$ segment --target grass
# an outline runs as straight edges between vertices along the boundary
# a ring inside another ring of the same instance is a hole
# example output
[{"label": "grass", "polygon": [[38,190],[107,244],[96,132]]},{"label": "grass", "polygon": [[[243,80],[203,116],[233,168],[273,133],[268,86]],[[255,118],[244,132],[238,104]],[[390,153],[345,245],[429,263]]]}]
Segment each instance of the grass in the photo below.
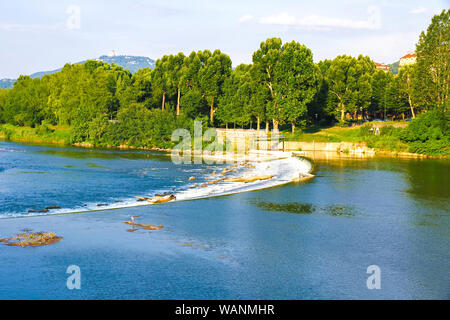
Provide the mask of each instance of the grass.
[{"label": "grass", "polygon": [[[283,132],[283,138],[288,141],[314,142],[338,142],[365,143],[370,148],[374,148],[380,150],[398,152],[404,152],[408,151],[408,145],[402,142],[399,137],[402,127],[406,126],[408,122],[396,121],[389,121],[387,122],[367,124],[353,127],[342,127],[338,126],[322,128],[316,126],[307,128],[303,131],[297,130],[294,135],[290,132]],[[8,124],[4,124],[0,126],[0,138],[8,140],[22,142],[41,143],[60,144],[69,145],[71,140],[71,126],[58,126],[42,125],[36,128],[26,127],[19,127]],[[369,130],[375,125],[380,128],[380,135],[374,135],[375,129]]]},{"label": "grass", "polygon": [[337,126],[326,128],[321,128],[315,127],[302,131],[298,130],[294,135],[290,132],[284,132],[283,136],[287,141],[316,142],[341,142],[362,143],[366,143],[369,148],[375,148],[381,150],[400,152],[406,152],[408,149],[408,145],[402,142],[399,137],[402,127],[406,126],[407,122],[391,122],[393,121],[380,123],[380,134],[375,136],[375,130],[376,130],[372,124],[368,124],[360,126],[350,127],[343,127]]},{"label": "grass", "polygon": [[58,144],[69,144],[70,140],[71,128],[68,126],[48,126],[42,125],[38,127],[34,128],[30,127],[20,127],[9,124],[2,124],[0,127],[0,138],[8,140],[23,142],[47,143]]}]

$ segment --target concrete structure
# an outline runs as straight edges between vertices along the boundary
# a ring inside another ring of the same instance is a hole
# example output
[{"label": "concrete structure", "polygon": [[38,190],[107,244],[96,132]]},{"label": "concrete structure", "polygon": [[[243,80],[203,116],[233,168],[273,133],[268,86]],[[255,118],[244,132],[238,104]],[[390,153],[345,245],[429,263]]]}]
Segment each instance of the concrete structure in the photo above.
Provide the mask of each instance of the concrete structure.
[{"label": "concrete structure", "polygon": [[417,54],[414,52],[409,52],[409,53],[402,57],[400,60],[399,66],[400,68],[407,65],[411,65],[416,63],[417,58]]},{"label": "concrete structure", "polygon": [[375,62],[376,68],[379,70],[381,70],[385,72],[389,72],[390,70],[390,65],[385,64],[383,63],[379,63]]},{"label": "concrete structure", "polygon": [[265,131],[247,130],[217,129],[217,135],[220,140],[229,144],[229,148],[234,151],[240,153],[246,152],[252,150],[279,151],[300,151],[308,155],[318,152],[331,152],[349,154],[374,154],[373,148],[368,148],[365,143],[339,142],[320,142],[284,141],[282,136],[273,135],[267,136]]},{"label": "concrete structure", "polygon": [[107,55],[109,57],[116,57],[117,55],[115,51],[116,50],[114,50],[110,51]]}]

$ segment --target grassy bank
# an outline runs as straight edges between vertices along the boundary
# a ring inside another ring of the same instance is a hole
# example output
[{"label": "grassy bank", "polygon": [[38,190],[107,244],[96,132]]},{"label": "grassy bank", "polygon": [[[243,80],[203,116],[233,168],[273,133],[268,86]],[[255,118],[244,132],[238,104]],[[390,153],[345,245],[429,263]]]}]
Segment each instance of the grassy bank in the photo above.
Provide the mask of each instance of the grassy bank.
[{"label": "grassy bank", "polygon": [[70,144],[71,128],[67,126],[40,126],[35,128],[29,127],[22,127],[16,126],[9,124],[2,124],[0,127],[0,138],[7,140],[19,142],[44,143],[65,145]]},{"label": "grassy bank", "polygon": [[[311,142],[336,142],[365,143],[367,147],[379,152],[405,153],[407,152],[432,156],[447,157],[450,149],[445,145],[448,140],[441,140],[439,145],[435,149],[433,145],[436,141],[431,140],[422,142],[422,146],[417,147],[417,142],[412,143],[405,139],[408,122],[382,122],[384,123],[368,124],[352,127],[341,127],[337,126],[326,128],[313,127],[303,131],[298,130],[295,134],[288,132],[283,132],[283,138],[288,141]],[[72,143],[73,132],[71,126],[46,126],[42,125],[36,128],[26,127],[20,127],[8,124],[0,125],[0,138],[11,141],[22,142],[67,145],[73,145],[92,148],[93,147],[128,149],[139,149],[170,151],[170,148],[164,147],[144,147],[141,142],[135,143],[129,141],[125,143],[114,145],[110,145],[103,143],[95,143],[88,141],[77,143]]]},{"label": "grassy bank", "polygon": [[[314,132],[298,132],[293,135],[290,133],[284,133],[285,139],[289,140],[310,142],[314,141],[319,142],[345,142],[366,143],[368,147],[386,151],[404,152],[408,151],[408,145],[402,143],[398,137],[386,133],[386,129],[382,129],[380,135],[375,135],[363,127],[349,128],[333,127],[318,130]],[[31,128],[32,127],[19,127],[8,124],[0,125],[0,138],[11,141],[21,142],[38,143],[65,145],[72,145],[71,140],[71,127],[67,126],[55,126]],[[83,147],[95,147],[95,145],[88,143],[73,144]],[[135,146],[122,145],[118,148],[127,149],[125,148],[135,149]],[[109,146],[99,145],[98,147],[111,147]]]},{"label": "grassy bank", "polygon": [[167,151],[168,149],[154,147],[152,148],[145,148],[140,146],[128,145],[121,145],[113,146],[102,144],[95,144],[90,142],[72,143],[73,136],[72,131],[72,127],[68,126],[43,126],[35,128],[29,127],[20,127],[8,124],[0,124],[0,138],[8,141],[30,143],[63,145],[87,148],[106,148],[129,149],[139,149]]},{"label": "grassy bank", "polygon": [[342,127],[336,126],[328,128],[311,128],[307,130],[293,134],[289,132],[284,134],[285,139],[293,141],[316,142],[341,142],[364,143],[370,148],[386,151],[401,152],[406,152],[409,150],[409,146],[405,143],[401,141],[400,137],[402,129],[407,125],[407,123],[384,123],[379,126],[379,134],[376,134],[376,127],[372,125],[365,125],[353,127]]}]

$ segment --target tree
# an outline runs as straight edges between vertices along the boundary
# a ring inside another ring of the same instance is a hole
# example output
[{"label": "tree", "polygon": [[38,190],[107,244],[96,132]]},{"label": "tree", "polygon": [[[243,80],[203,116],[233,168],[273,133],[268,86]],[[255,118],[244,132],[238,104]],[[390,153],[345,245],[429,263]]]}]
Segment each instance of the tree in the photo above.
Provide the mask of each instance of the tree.
[{"label": "tree", "polygon": [[204,98],[200,92],[196,90],[186,90],[184,94],[182,95],[180,103],[183,108],[183,114],[192,119],[194,119],[201,115],[203,110],[208,108],[207,104]]},{"label": "tree", "polygon": [[449,96],[450,70],[450,9],[442,10],[441,14],[434,16],[426,32],[422,32],[416,49],[417,53],[417,90],[420,92],[419,97],[423,98],[422,103],[428,106],[428,108],[436,107],[443,107],[445,112],[450,104]]},{"label": "tree", "polygon": [[228,128],[228,123],[236,123],[236,111],[237,103],[236,105],[237,93],[240,84],[238,76],[236,75],[236,71],[233,71],[231,75],[224,82],[222,90],[223,92],[218,101],[218,107],[216,111],[216,118],[226,125],[227,130]]},{"label": "tree", "polygon": [[0,89],[0,123],[4,123],[5,121],[4,117],[5,107],[6,102],[8,99],[8,97],[9,91],[5,89]]},{"label": "tree", "polygon": [[244,110],[247,114],[256,118],[257,126],[257,130],[260,130],[261,121],[268,121],[267,116],[267,108],[271,101],[271,96],[270,92],[269,87],[259,81],[255,74],[255,68],[253,64],[249,70],[244,76],[245,84],[249,87],[250,93],[250,99]]},{"label": "tree", "polygon": [[[200,81],[199,76],[200,70],[205,63],[202,58],[203,54],[201,51],[197,53],[198,52],[193,51],[189,56],[185,57],[183,65],[183,80],[184,84],[183,88],[186,90],[190,90],[199,91],[200,87]],[[209,56],[211,55],[209,51]]]},{"label": "tree", "polygon": [[5,122],[21,126],[33,126],[40,125],[42,120],[44,119],[44,111],[46,106],[48,94],[48,87],[45,80],[37,79],[33,79],[28,76],[20,76],[18,80],[15,83],[13,88],[8,91],[7,98],[3,103],[3,115],[2,117]]},{"label": "tree", "polygon": [[415,79],[417,79],[416,70],[416,65],[408,65],[402,67],[399,72],[397,80],[399,88],[400,94],[406,96],[410,108],[411,114],[413,119],[415,119],[414,103],[416,94],[414,83]]},{"label": "tree", "polygon": [[295,41],[282,45],[281,38],[271,38],[260,44],[260,48],[253,55],[254,71],[253,73],[257,81],[268,87],[270,94],[270,101],[268,101],[267,114],[273,121],[274,130],[277,131],[279,124],[283,124],[287,119],[292,125],[292,129],[294,132],[296,121],[307,113],[307,104],[311,102],[317,89],[317,76],[312,57],[312,53],[309,49]]},{"label": "tree", "polygon": [[407,97],[402,91],[401,86],[401,82],[399,77],[388,77],[389,80],[386,86],[385,101],[384,101],[386,109],[392,116],[394,120],[399,114],[402,115],[403,121],[405,118],[405,112],[409,109]]},{"label": "tree", "polygon": [[243,124],[250,122],[250,116],[244,112],[244,109],[249,103],[251,93],[249,85],[246,82],[247,78],[245,76],[250,67],[250,66],[242,64],[238,66],[224,82],[222,89],[222,94],[219,98],[217,112],[217,118],[223,122],[228,129],[228,123]]},{"label": "tree", "polygon": [[154,98],[152,83],[152,70],[149,68],[143,68],[134,73],[132,77],[129,81],[122,80],[118,85],[118,92],[120,103],[123,106],[127,105],[131,103],[142,103],[145,107],[150,108],[154,101],[153,96]]},{"label": "tree", "polygon": [[212,125],[214,122],[215,104],[222,92],[222,86],[226,78],[230,77],[232,64],[230,57],[219,50],[215,50],[213,54],[207,59],[202,60],[202,67],[199,72],[200,84],[201,90],[210,107],[210,121]]},{"label": "tree", "polygon": [[201,90],[200,83],[200,70],[206,63],[207,59],[212,55],[207,49],[205,52],[193,52],[184,59],[182,75],[181,98],[180,104],[184,109],[184,113],[191,118],[195,118],[202,114],[209,114],[209,109],[208,104]]},{"label": "tree", "polygon": [[360,55],[357,59],[346,55],[342,55],[335,58],[328,69],[325,76],[330,92],[336,99],[336,105],[333,99],[328,102],[335,105],[331,106],[334,111],[335,116],[340,118],[341,123],[345,121],[346,114],[349,113],[356,115],[359,109],[364,111],[371,105],[372,89],[370,84],[372,76],[376,69],[374,63],[367,57]]},{"label": "tree", "polygon": [[394,81],[394,77],[392,73],[389,72],[385,72],[381,70],[376,70],[371,80],[372,93],[372,97],[371,104],[369,108],[369,112],[373,115],[382,114],[384,118],[384,112],[386,108],[387,90],[390,83]]},{"label": "tree", "polygon": [[[270,38],[260,44],[260,48],[253,54],[253,58],[254,70],[253,74],[259,82],[267,87],[270,92],[270,101],[268,101],[267,116],[273,119],[274,130],[278,130],[278,122],[277,118],[280,113],[277,106],[277,102],[275,98],[276,93],[274,90],[274,69],[281,53],[282,42],[280,38]],[[268,131],[269,124],[266,120],[266,131]]]},{"label": "tree", "polygon": [[297,120],[307,114],[307,106],[312,100],[317,90],[317,78],[316,71],[311,50],[295,41],[283,45],[280,56],[275,65],[274,72],[274,83],[275,101],[279,108],[280,113],[277,117],[277,122],[280,123],[286,120],[290,122],[292,126],[292,133],[295,133],[295,124]]},{"label": "tree", "polygon": [[94,140],[97,144],[100,141],[103,136],[107,131],[109,123],[108,122],[108,117],[104,114],[100,114],[89,123],[88,132],[88,136]]},{"label": "tree", "polygon": [[166,55],[156,61],[154,69],[152,73],[152,85],[159,91],[162,96],[162,104],[161,109],[165,111],[166,97],[170,86],[170,82],[168,78],[169,72],[169,56]]},{"label": "tree", "polygon": [[181,87],[184,79],[183,78],[184,67],[183,66],[185,58],[184,54],[180,52],[176,55],[169,56],[168,63],[168,70],[165,70],[168,72],[168,76],[167,76],[169,84],[169,88],[175,89],[177,93],[176,114],[178,116],[180,116],[180,111],[181,91]]},{"label": "tree", "polygon": [[330,94],[327,81],[325,76],[331,64],[331,60],[326,59],[316,64],[317,86],[317,90],[312,101],[308,104],[308,112],[309,118],[316,122],[323,120],[329,122],[334,118],[333,111],[328,108],[327,106],[332,104],[328,103],[330,98]]},{"label": "tree", "polygon": [[402,133],[401,139],[409,145],[409,151],[412,152],[427,154],[437,156],[446,155],[450,155],[450,138],[449,134],[450,130],[450,112],[442,112],[442,110],[436,108],[428,112],[419,116],[414,120],[411,123]]}]

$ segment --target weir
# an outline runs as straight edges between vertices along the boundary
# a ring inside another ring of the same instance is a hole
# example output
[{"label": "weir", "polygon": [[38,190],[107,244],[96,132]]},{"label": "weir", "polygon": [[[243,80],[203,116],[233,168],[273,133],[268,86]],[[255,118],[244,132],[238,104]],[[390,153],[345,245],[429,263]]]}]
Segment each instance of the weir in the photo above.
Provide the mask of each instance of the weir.
[{"label": "weir", "polygon": [[[279,186],[293,182],[304,181],[313,178],[311,172],[313,167],[311,161],[305,158],[294,156],[294,153],[273,151],[271,152],[263,152],[266,159],[272,159],[268,161],[248,162],[225,167],[220,171],[213,170],[198,177],[194,180],[187,178],[185,185],[175,190],[167,190],[167,195],[165,199],[170,197],[170,201],[153,201],[155,194],[149,194],[133,196],[127,199],[121,199],[109,204],[105,204],[100,208],[97,203],[88,204],[82,207],[74,208],[63,208],[44,214],[27,215],[23,214],[22,217],[30,217],[40,215],[56,215],[119,209],[134,207],[154,205],[168,205],[172,202],[184,201],[209,198],[259,190]],[[260,151],[253,155],[256,159],[260,158]]]}]

